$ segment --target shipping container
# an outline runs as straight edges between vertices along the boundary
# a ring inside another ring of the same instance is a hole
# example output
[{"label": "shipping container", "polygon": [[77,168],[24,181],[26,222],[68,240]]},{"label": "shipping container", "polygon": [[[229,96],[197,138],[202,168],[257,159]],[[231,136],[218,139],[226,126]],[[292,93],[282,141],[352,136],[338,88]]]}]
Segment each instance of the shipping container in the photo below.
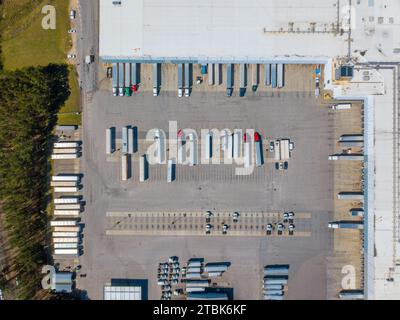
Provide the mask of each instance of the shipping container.
[{"label": "shipping container", "polygon": [[252,76],[252,86],[258,86],[259,82],[259,66],[258,64],[254,64],[250,66],[252,70],[251,72]]},{"label": "shipping container", "polygon": [[339,298],[343,300],[360,300],[364,299],[364,291],[362,290],[343,290],[339,292]]},{"label": "shipping container", "polygon": [[130,90],[131,84],[131,65],[130,63],[126,63],[124,64],[125,70],[125,80],[124,85],[125,89],[129,88]]},{"label": "shipping container", "polygon": [[364,142],[362,141],[339,141],[339,144],[341,148],[363,148],[364,144]]},{"label": "shipping container", "polygon": [[282,160],[284,161],[289,159],[290,155],[289,144],[289,140],[287,139],[282,139],[279,141],[280,153],[280,160]]},{"label": "shipping container", "polygon": [[192,272],[188,273],[187,271],[186,275],[186,279],[194,279],[201,278],[201,273],[197,272]]},{"label": "shipping container", "polygon": [[364,226],[363,221],[334,221],[336,222],[332,222],[328,223],[328,227],[334,229],[364,229]]},{"label": "shipping container", "polygon": [[283,296],[275,295],[264,294],[264,299],[267,300],[283,300]]},{"label": "shipping container", "polygon": [[264,269],[264,276],[271,275],[288,275],[289,273],[289,265],[267,265]]}]

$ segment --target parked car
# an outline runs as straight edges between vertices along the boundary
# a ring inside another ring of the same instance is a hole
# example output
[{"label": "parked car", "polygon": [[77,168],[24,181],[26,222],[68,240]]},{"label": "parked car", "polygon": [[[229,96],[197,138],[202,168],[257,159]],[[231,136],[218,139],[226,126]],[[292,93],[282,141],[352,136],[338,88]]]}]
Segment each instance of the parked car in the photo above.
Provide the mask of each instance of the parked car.
[{"label": "parked car", "polygon": [[279,164],[277,161],[275,164],[275,169],[278,170],[279,170]]},{"label": "parked car", "polygon": [[70,29],[69,28],[68,33],[76,33],[76,29]]},{"label": "parked car", "polygon": [[67,57],[69,59],[75,59],[76,57],[76,55],[74,54],[68,54]]},{"label": "parked car", "polygon": [[269,152],[273,153],[274,151],[274,141],[270,141],[269,146]]},{"label": "parked car", "polygon": [[76,11],[74,10],[70,10],[70,19],[72,20],[76,18]]},{"label": "parked car", "polygon": [[286,160],[283,164],[284,171],[285,170],[289,169],[288,168],[288,163]]}]

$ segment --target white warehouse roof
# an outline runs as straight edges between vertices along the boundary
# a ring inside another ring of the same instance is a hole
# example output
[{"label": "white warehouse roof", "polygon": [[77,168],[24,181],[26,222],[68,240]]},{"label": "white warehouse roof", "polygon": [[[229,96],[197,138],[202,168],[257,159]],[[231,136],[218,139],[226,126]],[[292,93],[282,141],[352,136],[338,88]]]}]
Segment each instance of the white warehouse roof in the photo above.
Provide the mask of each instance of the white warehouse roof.
[{"label": "white warehouse roof", "polygon": [[[338,15],[337,0],[274,0],[270,1],[248,0],[244,1],[234,0],[145,0],[122,0],[120,5],[114,5],[112,0],[100,0],[100,55],[104,58],[121,57],[140,58],[138,57],[166,58],[183,57],[196,59],[203,58],[243,59],[283,55],[326,57],[332,52],[345,54],[347,49],[346,37],[332,33],[341,25],[342,16]],[[275,33],[281,30],[288,30],[289,22],[293,22],[293,29],[304,33]],[[308,33],[314,22],[317,33]]]}]

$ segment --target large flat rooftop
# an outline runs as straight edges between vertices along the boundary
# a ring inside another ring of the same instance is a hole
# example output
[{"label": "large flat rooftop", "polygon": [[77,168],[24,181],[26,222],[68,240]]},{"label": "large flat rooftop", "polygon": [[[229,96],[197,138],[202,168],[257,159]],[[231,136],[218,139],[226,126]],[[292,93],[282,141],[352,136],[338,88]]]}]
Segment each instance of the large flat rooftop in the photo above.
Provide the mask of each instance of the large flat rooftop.
[{"label": "large flat rooftop", "polygon": [[[288,0],[261,2],[256,0],[239,1],[221,0],[216,1],[174,0],[170,1],[156,0],[145,1],[141,0],[123,1],[121,5],[113,5],[111,1],[101,0],[100,19],[100,55],[107,57],[117,56],[134,57],[149,57],[226,58],[254,58],[283,55],[327,56],[330,47],[336,52],[345,53],[347,48],[344,36],[336,35],[337,26],[342,24],[336,0],[314,1]],[[288,22],[293,22],[293,28],[303,34],[285,33],[277,32],[288,30]],[[316,33],[309,33],[310,23],[315,23]]]}]

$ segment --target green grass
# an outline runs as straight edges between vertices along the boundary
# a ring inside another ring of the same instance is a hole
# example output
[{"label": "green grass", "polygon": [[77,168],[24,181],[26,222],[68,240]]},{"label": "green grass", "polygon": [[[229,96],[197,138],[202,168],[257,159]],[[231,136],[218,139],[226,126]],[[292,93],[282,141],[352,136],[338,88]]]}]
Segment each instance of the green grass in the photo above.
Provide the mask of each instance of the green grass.
[{"label": "green grass", "polygon": [[[4,6],[3,20],[2,25],[2,42],[4,65],[5,69],[11,70],[28,66],[46,65],[51,62],[54,63],[65,63],[66,51],[70,46],[70,38],[67,32],[69,28],[69,24],[68,1],[64,0],[42,1],[14,0],[6,0]],[[52,4],[56,9],[56,30],[44,30],[41,25],[42,18],[41,9],[46,4]]]},{"label": "green grass", "polygon": [[[69,11],[69,1],[65,0],[5,0],[3,6],[3,19],[0,26],[2,38],[2,56],[4,65],[4,69],[9,70],[30,66],[46,65],[50,63],[65,63],[67,52],[71,47],[72,44],[70,36],[66,31],[70,28]],[[69,82],[71,94],[69,98],[61,109],[59,113],[80,112],[79,87],[75,68],[71,67],[70,70]],[[53,5],[56,9],[56,30],[44,30],[40,24],[44,16],[41,12],[41,8],[48,4]],[[77,116],[63,115],[59,118],[67,121],[71,121]]]},{"label": "green grass", "polygon": [[59,113],[58,116],[58,124],[61,125],[81,125],[81,115],[72,113],[66,114]]}]

